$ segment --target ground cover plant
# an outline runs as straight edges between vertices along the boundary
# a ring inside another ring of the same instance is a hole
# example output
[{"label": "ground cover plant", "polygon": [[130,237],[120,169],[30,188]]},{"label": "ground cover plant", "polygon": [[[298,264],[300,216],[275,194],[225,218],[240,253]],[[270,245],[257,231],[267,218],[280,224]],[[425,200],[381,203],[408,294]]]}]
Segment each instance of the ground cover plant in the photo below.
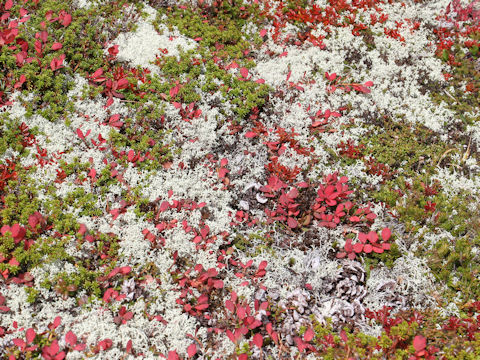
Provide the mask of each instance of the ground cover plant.
[{"label": "ground cover plant", "polygon": [[140,0],[0,0],[0,359],[349,359],[480,359],[480,189],[479,172],[480,2],[436,0],[198,0],[194,1]]}]

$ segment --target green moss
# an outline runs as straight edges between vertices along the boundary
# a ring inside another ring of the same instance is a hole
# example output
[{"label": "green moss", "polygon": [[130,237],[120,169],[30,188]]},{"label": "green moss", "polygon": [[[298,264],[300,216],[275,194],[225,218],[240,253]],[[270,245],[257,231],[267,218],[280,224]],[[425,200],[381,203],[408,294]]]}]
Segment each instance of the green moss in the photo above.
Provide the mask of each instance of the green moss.
[{"label": "green moss", "polygon": [[[16,51],[3,46],[0,52],[0,68],[4,69],[0,74],[0,83],[5,83],[8,79],[15,84],[23,74],[26,80],[22,88],[35,95],[33,101],[28,101],[20,97],[20,101],[28,108],[28,117],[35,110],[49,121],[55,121],[68,113],[74,110],[73,103],[68,100],[67,92],[73,88],[73,78],[75,70],[84,76],[89,73],[107,65],[104,58],[102,44],[106,42],[109,35],[113,37],[118,34],[120,28],[125,31],[135,29],[134,20],[120,15],[123,5],[128,2],[123,0],[92,6],[89,10],[83,9],[73,10],[73,0],[65,1],[49,0],[39,2],[38,6],[31,3],[25,4],[24,8],[30,13],[38,14],[38,16],[33,16],[27,21],[19,25],[19,35],[28,45],[27,56],[36,60],[17,66],[14,55]],[[72,15],[72,22],[66,27],[62,25],[60,21],[46,22],[46,29],[40,25],[49,11],[53,12],[53,17],[62,11],[66,11]],[[42,55],[39,57],[35,49],[36,34],[44,30],[48,32],[47,42],[42,47]],[[64,66],[54,70],[51,66],[52,59],[58,59],[61,55],[65,55]],[[20,8],[16,6],[11,9],[12,17],[20,18],[19,12]],[[62,48],[57,50],[50,50],[54,42],[62,43]],[[97,26],[101,16],[105,17],[103,26]],[[5,69],[13,69],[9,74]]]},{"label": "green moss", "polygon": [[402,173],[405,177],[414,176],[418,171],[425,170],[432,172],[438,158],[438,154],[442,154],[446,151],[447,145],[439,139],[437,135],[432,131],[421,125],[411,125],[402,121],[396,122],[379,118],[372,119],[373,125],[372,129],[362,138],[362,142],[366,145],[365,155],[373,156],[378,162],[386,164],[391,168],[395,170],[401,169]]},{"label": "green moss", "polygon": [[383,263],[387,267],[391,269],[394,265],[395,261],[404,255],[399,249],[397,244],[394,241],[390,240],[391,246],[390,250],[385,251],[381,254],[373,252],[368,254],[364,258],[364,267],[366,271],[367,279],[370,277],[370,273],[372,269],[377,268],[378,264]]},{"label": "green moss", "polygon": [[[234,105],[232,111],[241,119],[245,118],[254,107],[260,107],[264,104],[266,95],[274,89],[264,84],[258,84],[252,81],[240,81],[217,65],[213,60],[214,56],[220,58],[227,64],[234,60],[242,67],[249,69],[256,65],[244,57],[243,52],[251,47],[251,43],[243,39],[244,35],[239,29],[242,22],[235,17],[236,8],[229,9],[232,18],[223,19],[220,12],[214,23],[204,22],[198,13],[188,9],[186,10],[178,8],[169,13],[166,9],[159,11],[154,25],[159,32],[159,24],[164,23],[172,30],[175,25],[181,33],[190,38],[202,38],[197,49],[184,52],[180,50],[180,61],[173,56],[164,56],[155,63],[161,67],[163,73],[178,80],[185,78],[192,79],[180,91],[178,95],[183,102],[188,103],[199,100],[199,95],[193,91],[198,86],[204,92],[212,93],[220,90],[227,101]],[[202,62],[198,65],[193,65],[194,56],[200,52],[202,56]],[[205,74],[205,80],[200,83],[196,80],[200,74]],[[162,21],[163,13],[168,13],[168,22]],[[217,79],[222,85],[217,84]]]}]

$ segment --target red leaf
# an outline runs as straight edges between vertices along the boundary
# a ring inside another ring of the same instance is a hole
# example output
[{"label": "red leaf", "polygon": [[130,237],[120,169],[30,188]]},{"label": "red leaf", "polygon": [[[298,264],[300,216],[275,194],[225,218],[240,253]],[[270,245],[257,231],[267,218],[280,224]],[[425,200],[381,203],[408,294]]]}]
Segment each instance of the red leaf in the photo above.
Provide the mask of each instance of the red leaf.
[{"label": "red leaf", "polygon": [[267,31],[266,29],[262,29],[260,32],[260,37],[264,37],[266,35]]},{"label": "red leaf", "polygon": [[129,83],[127,79],[125,78],[123,78],[119,80],[117,84],[117,89],[124,89],[128,87]]},{"label": "red leaf", "polygon": [[132,162],[135,156],[135,154],[134,150],[130,150],[128,153],[128,161],[131,162]]},{"label": "red leaf", "polygon": [[367,253],[371,253],[373,249],[372,245],[368,244],[367,243],[364,247],[364,252]]},{"label": "red leaf", "polygon": [[197,349],[195,344],[191,344],[187,349],[187,351],[188,357],[192,357],[197,353]]},{"label": "red leaf", "polygon": [[230,312],[234,312],[234,303],[230,300],[227,299],[225,302],[225,306]]},{"label": "red leaf", "polygon": [[109,123],[117,122],[119,120],[120,116],[120,114],[116,114],[112,115],[109,119]]},{"label": "red leaf", "polygon": [[113,269],[107,276],[108,279],[114,276],[119,273],[120,268],[117,267]]},{"label": "red leaf", "polygon": [[235,338],[231,330],[227,329],[226,332],[227,337],[234,343],[236,343]]},{"label": "red leaf", "polygon": [[376,214],[372,213],[370,213],[366,215],[366,218],[371,221],[372,221],[376,218]]},{"label": "red leaf", "polygon": [[11,228],[12,237],[16,238],[16,236],[17,238],[20,232],[20,225],[17,223],[15,223]]},{"label": "red leaf", "polygon": [[361,87],[360,91],[364,93],[370,93],[371,91],[371,90],[365,87],[361,86],[360,89]]},{"label": "red leaf", "polygon": [[79,344],[75,346],[74,350],[81,351],[82,351],[86,348],[86,344]]},{"label": "red leaf", "polygon": [[243,67],[240,70],[240,72],[243,78],[247,78],[248,74],[249,73],[247,68]]},{"label": "red leaf", "polygon": [[93,168],[91,168],[88,174],[88,176],[92,178],[93,179],[95,178],[96,174],[96,170]]},{"label": "red leaf", "polygon": [[373,85],[373,82],[372,81],[368,81],[364,83],[364,87],[365,86],[369,87]]},{"label": "red leaf", "polygon": [[126,320],[130,320],[133,316],[133,312],[127,312],[124,316],[123,314],[123,319]]},{"label": "red leaf", "polygon": [[383,241],[387,241],[389,240],[391,236],[391,232],[390,229],[386,228],[385,227],[382,231],[381,235],[383,240]]},{"label": "red leaf", "polygon": [[218,288],[223,288],[224,284],[222,280],[215,280],[213,284],[214,288],[220,289]]},{"label": "red leaf", "polygon": [[353,251],[352,239],[348,238],[350,239],[346,239],[345,246],[344,245],[345,251],[349,253]]},{"label": "red leaf", "polygon": [[302,188],[308,188],[309,186],[307,182],[304,181],[299,183],[298,182],[297,187]]},{"label": "red leaf", "polygon": [[358,237],[360,242],[364,244],[366,243],[368,236],[367,238],[367,234],[360,232],[359,231]]},{"label": "red leaf", "polygon": [[391,244],[389,243],[383,243],[382,246],[383,249],[386,250],[390,250],[391,246]]},{"label": "red leaf", "polygon": [[224,168],[220,168],[218,172],[219,176],[219,178],[224,178],[229,171],[229,170]]},{"label": "red leaf", "polygon": [[292,199],[296,199],[294,198],[298,197],[299,192],[298,191],[296,188],[294,188],[287,193],[287,197],[288,197]]},{"label": "red leaf", "polygon": [[127,343],[126,348],[126,352],[127,354],[131,353],[132,347],[132,340],[130,339]]},{"label": "red leaf", "polygon": [[307,330],[304,335],[304,340],[308,342],[311,341],[314,337],[314,331],[311,328],[307,329]]},{"label": "red leaf", "polygon": [[56,328],[60,325],[61,321],[61,317],[59,316],[58,316],[54,319],[53,326],[54,330]]},{"label": "red leaf", "polygon": [[17,338],[13,339],[12,341],[14,344],[22,349],[25,348],[26,344],[24,340]]},{"label": "red leaf", "polygon": [[238,307],[237,309],[237,313],[238,319],[239,317],[242,321],[245,318],[246,314],[245,308],[241,307]]},{"label": "red leaf", "polygon": [[5,10],[8,10],[13,7],[13,1],[11,0],[7,0],[5,4]]},{"label": "red leaf", "polygon": [[50,353],[52,354],[56,354],[59,350],[59,348],[58,341],[55,339],[50,346]]},{"label": "red leaf", "polygon": [[62,24],[65,28],[66,27],[70,24],[72,20],[72,16],[70,14],[66,14],[63,19]]},{"label": "red leaf", "polygon": [[9,265],[18,266],[20,264],[16,259],[14,256],[8,263]]},{"label": "red leaf", "polygon": [[36,335],[35,330],[32,328],[28,328],[26,332],[26,336],[27,344],[30,344],[34,339]]},{"label": "red leaf", "polygon": [[426,348],[426,338],[421,335],[417,335],[413,340],[413,347],[414,347],[416,351],[420,351]]},{"label": "red leaf", "polygon": [[315,121],[311,124],[312,127],[323,126],[321,125],[326,125],[327,122],[325,121]]},{"label": "red leaf", "polygon": [[28,218],[28,223],[32,229],[33,230],[37,226],[38,222],[38,220],[36,216],[34,215],[30,215]]},{"label": "red leaf", "polygon": [[258,134],[254,132],[250,131],[246,133],[245,136],[245,137],[250,138],[252,138],[258,136]]},{"label": "red leaf", "polygon": [[378,236],[376,232],[375,231],[371,231],[371,233],[370,231],[367,237],[368,239],[371,243],[376,243],[378,240]]},{"label": "red leaf", "polygon": [[298,225],[298,224],[297,220],[291,217],[288,217],[287,223],[290,228],[292,228],[292,229],[297,227]]},{"label": "red leaf", "polygon": [[124,275],[128,274],[131,270],[131,267],[129,266],[123,266],[125,267],[121,267],[119,270],[120,273]]},{"label": "red leaf", "polygon": [[179,357],[176,351],[169,351],[168,355],[168,359],[166,360],[179,360]]},{"label": "red leaf", "polygon": [[118,52],[118,48],[119,46],[117,45],[115,45],[111,47],[108,50],[109,54],[114,56],[118,54],[119,50]]},{"label": "red leaf", "polygon": [[98,345],[104,350],[105,350],[109,349],[112,345],[113,343],[111,339],[105,339],[101,341],[100,341]]},{"label": "red leaf", "polygon": [[325,77],[330,81],[336,80],[335,79],[337,75],[335,74],[337,73],[330,74],[329,76],[328,72],[325,72]]},{"label": "red leaf", "polygon": [[355,253],[359,253],[362,252],[363,248],[363,244],[361,243],[357,243],[353,245],[353,249]]},{"label": "red leaf", "polygon": [[300,353],[307,347],[305,343],[301,338],[297,337],[294,338],[294,339],[298,349]]},{"label": "red leaf", "polygon": [[262,338],[261,334],[258,333],[254,335],[252,340],[254,344],[255,345],[259,348],[262,348],[263,344],[263,336]]},{"label": "red leaf", "polygon": [[53,50],[58,50],[62,48],[62,44],[57,42],[53,44],[51,48]]},{"label": "red leaf", "polygon": [[179,86],[177,84],[176,86],[170,89],[169,92],[170,96],[172,99],[177,95],[179,90]]},{"label": "red leaf", "polygon": [[222,158],[224,159],[221,159],[220,165],[221,167],[225,167],[228,163],[228,159],[226,158]]},{"label": "red leaf", "polygon": [[85,137],[83,133],[80,129],[81,128],[77,128],[77,129],[76,131],[78,136],[82,139],[86,138]]},{"label": "red leaf", "polygon": [[25,237],[26,232],[25,228],[21,226],[17,223],[18,224],[14,224],[12,228],[12,235],[15,241],[15,243],[17,243]]},{"label": "red leaf", "polygon": [[91,77],[96,79],[97,78],[103,74],[103,70],[104,69],[100,68],[98,70],[93,73]]},{"label": "red leaf", "polygon": [[66,343],[70,344],[71,346],[75,346],[77,342],[77,338],[75,334],[71,331],[70,331],[66,333],[65,338]]}]

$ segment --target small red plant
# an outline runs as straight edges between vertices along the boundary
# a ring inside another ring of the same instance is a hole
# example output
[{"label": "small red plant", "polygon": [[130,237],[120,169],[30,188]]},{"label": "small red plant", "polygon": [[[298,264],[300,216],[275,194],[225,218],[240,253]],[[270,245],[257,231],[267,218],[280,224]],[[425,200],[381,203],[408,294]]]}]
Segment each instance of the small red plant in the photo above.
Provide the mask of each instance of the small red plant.
[{"label": "small red plant", "polygon": [[46,360],[63,360],[65,357],[65,352],[63,351],[60,352],[60,348],[58,344],[58,342],[55,338],[50,346],[45,345],[42,349],[42,357]]},{"label": "small red plant", "polygon": [[[33,328],[29,328],[26,332],[26,341],[23,340],[19,338],[16,338],[12,340],[15,345],[19,347],[21,352],[23,353],[36,350],[38,347],[37,345],[33,344],[36,334],[34,329]],[[32,344],[29,346],[27,345]]]},{"label": "small red plant", "polygon": [[129,311],[127,311],[125,306],[122,306],[119,310],[119,311],[118,315],[114,317],[114,323],[119,324],[124,324],[133,317],[133,312]]},{"label": "small red plant", "polygon": [[388,228],[384,228],[381,235],[383,241],[381,244],[378,240],[378,235],[376,232],[372,231],[367,234],[359,232],[358,237],[359,242],[352,245],[352,239],[347,239],[344,247],[345,251],[337,254],[337,258],[343,258],[347,255],[349,259],[355,259],[357,254],[363,252],[368,254],[372,252],[378,253],[382,253],[386,250],[390,249],[391,244],[386,242],[391,238],[391,232]]}]

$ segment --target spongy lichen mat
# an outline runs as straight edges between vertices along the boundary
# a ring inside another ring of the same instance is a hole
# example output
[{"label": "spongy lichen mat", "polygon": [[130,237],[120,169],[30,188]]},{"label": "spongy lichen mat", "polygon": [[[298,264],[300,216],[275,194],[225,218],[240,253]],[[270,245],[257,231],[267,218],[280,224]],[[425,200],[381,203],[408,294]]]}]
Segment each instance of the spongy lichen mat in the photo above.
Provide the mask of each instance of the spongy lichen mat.
[{"label": "spongy lichen mat", "polygon": [[479,173],[480,1],[414,0],[294,0],[114,1],[0,0],[0,329],[0,358],[5,359],[159,359],[480,359]]}]

